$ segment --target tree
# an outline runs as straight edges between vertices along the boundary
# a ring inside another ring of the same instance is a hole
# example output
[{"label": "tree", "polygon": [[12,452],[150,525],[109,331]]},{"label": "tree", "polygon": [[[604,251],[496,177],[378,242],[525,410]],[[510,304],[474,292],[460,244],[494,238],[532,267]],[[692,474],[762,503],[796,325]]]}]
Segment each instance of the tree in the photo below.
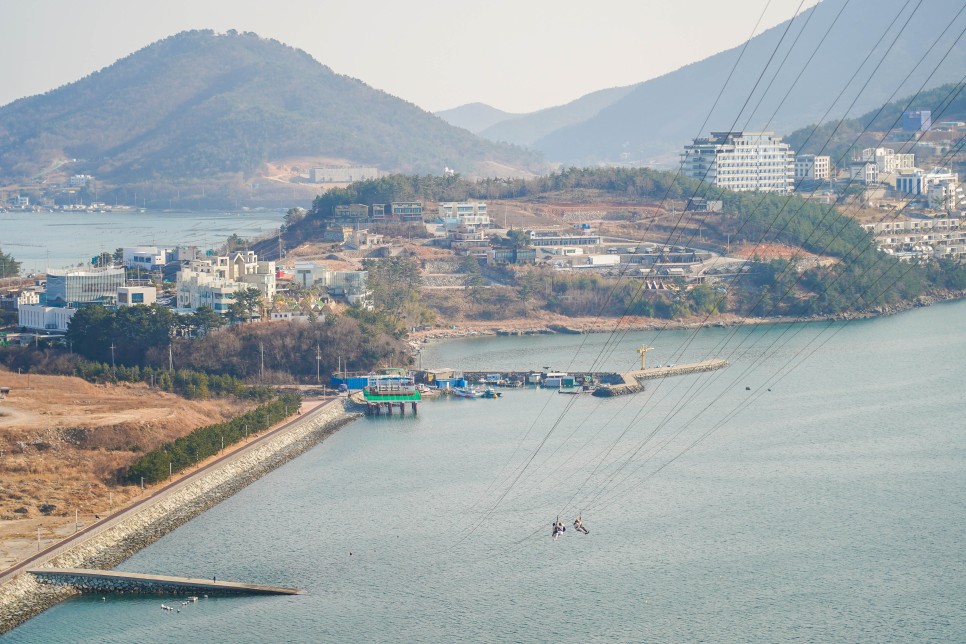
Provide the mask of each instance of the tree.
[{"label": "tree", "polygon": [[198,308],[190,317],[189,329],[196,335],[200,337],[204,337],[213,329],[219,328],[225,324],[224,318],[215,312],[210,306],[205,305]]},{"label": "tree", "polygon": [[[259,290],[254,287],[250,287],[234,293],[234,301],[230,309],[230,313],[235,317],[249,321],[254,317],[254,313],[261,307],[262,301],[262,296]],[[239,313],[243,314],[240,316],[236,315]]]},{"label": "tree", "polygon": [[10,255],[6,254],[0,249],[0,278],[12,277],[20,274],[20,262],[18,262]]},{"label": "tree", "polygon": [[520,249],[528,247],[531,240],[529,232],[518,229],[512,229],[507,232],[506,237],[511,248]]},{"label": "tree", "polygon": [[465,274],[464,283],[464,287],[473,301],[479,303],[483,297],[482,288],[485,283],[478,259],[472,255],[467,255],[462,264],[462,268]]}]

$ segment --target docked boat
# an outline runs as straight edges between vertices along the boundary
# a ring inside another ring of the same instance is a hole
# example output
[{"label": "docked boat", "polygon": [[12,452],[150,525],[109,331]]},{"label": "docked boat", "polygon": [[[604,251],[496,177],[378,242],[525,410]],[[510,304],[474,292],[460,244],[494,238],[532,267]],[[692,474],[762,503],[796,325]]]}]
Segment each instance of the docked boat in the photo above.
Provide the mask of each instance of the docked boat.
[{"label": "docked boat", "polygon": [[491,388],[487,388],[482,392],[481,396],[482,398],[493,399],[502,397],[502,392],[498,392]]},{"label": "docked boat", "polygon": [[461,398],[477,398],[480,396],[480,392],[474,389],[470,388],[453,388],[452,390],[454,395]]}]

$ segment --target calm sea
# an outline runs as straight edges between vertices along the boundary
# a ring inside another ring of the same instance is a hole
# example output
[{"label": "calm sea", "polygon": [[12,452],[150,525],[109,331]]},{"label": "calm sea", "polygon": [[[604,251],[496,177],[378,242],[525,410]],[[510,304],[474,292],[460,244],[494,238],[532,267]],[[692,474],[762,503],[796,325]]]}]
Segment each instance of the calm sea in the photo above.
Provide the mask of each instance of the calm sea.
[{"label": "calm sea", "polygon": [[[306,592],[296,597],[207,599],[174,613],[160,610],[161,598],[95,597],[66,601],[5,636],[10,642],[602,641],[966,641],[966,395],[966,303],[958,302],[864,322],[632,334],[458,340],[425,349],[423,366],[559,369],[630,368],[639,360],[634,348],[651,344],[650,365],[724,356],[733,364],[718,372],[651,382],[643,394],[607,400],[536,390],[508,390],[500,400],[448,400],[422,404],[418,418],[363,419],[123,563],[125,570],[297,586]],[[592,534],[567,533],[555,543],[548,536],[557,515],[568,524],[580,512]]]},{"label": "calm sea", "polygon": [[219,246],[234,232],[246,240],[277,229],[283,220],[284,213],[271,211],[237,213],[209,212],[148,211],[143,213],[135,212],[78,213],[44,212],[0,212],[0,249],[22,263],[22,274],[42,271],[48,268],[62,268],[90,262],[91,258],[103,252],[113,253],[117,248],[144,245],[168,246],[189,245],[210,248]]}]

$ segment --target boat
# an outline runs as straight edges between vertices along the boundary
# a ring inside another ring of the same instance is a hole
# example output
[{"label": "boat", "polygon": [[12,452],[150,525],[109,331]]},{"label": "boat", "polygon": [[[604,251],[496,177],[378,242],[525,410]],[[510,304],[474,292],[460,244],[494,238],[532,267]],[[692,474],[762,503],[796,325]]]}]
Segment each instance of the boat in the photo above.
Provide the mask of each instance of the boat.
[{"label": "boat", "polygon": [[493,399],[502,397],[502,392],[498,392],[491,388],[487,388],[482,392],[481,396],[482,398]]},{"label": "boat", "polygon": [[558,393],[563,394],[580,394],[584,392],[583,386],[578,385],[566,387],[562,386],[558,389]]},{"label": "boat", "polygon": [[480,392],[474,389],[470,388],[453,388],[452,390],[454,395],[458,397],[465,398],[476,398],[480,396]]}]

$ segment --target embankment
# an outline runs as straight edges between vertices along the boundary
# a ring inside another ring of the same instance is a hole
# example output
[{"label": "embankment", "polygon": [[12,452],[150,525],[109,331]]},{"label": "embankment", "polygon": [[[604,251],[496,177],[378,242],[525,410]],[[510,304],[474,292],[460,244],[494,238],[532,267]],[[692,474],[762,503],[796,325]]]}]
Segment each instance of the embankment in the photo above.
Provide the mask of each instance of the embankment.
[{"label": "embankment", "polygon": [[[47,559],[32,563],[33,567],[110,569],[136,552],[245,487],[267,473],[306,451],[344,425],[360,415],[351,402],[329,404],[283,430],[258,441],[214,466],[191,475],[142,506],[127,511],[107,522],[78,542],[56,549]],[[73,588],[44,583],[32,574],[24,573],[0,586],[0,635],[60,601],[78,592]]]}]

